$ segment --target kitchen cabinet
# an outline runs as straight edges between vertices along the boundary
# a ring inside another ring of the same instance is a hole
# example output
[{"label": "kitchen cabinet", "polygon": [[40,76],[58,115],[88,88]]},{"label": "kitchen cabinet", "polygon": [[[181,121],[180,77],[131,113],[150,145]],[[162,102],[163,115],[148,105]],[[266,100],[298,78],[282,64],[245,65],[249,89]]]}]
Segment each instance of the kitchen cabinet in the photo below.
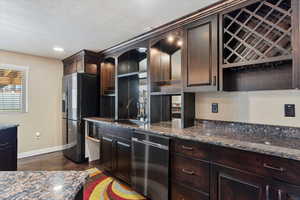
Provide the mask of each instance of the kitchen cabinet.
[{"label": "kitchen cabinet", "polygon": [[64,70],[64,76],[70,74],[78,72],[79,73],[84,73],[96,75],[98,73],[98,69],[100,65],[100,58],[98,54],[94,52],[86,50],[83,50],[63,60]]},{"label": "kitchen cabinet", "polygon": [[253,174],[251,174],[237,170],[227,168],[218,166],[213,164],[212,169],[211,186],[211,200],[269,200],[268,196],[270,195],[270,187],[264,179]]},{"label": "kitchen cabinet", "polygon": [[190,92],[207,91],[218,91],[218,18],[216,14],[212,16],[208,17],[187,25],[185,28],[184,36],[185,40],[184,45],[184,61],[185,65],[183,69],[184,73],[184,91]]},{"label": "kitchen cabinet", "polygon": [[100,157],[100,161],[102,166],[106,171],[111,172],[113,171],[113,167],[114,151],[114,142],[113,137],[107,136],[103,136],[101,139],[101,144]]},{"label": "kitchen cabinet", "polygon": [[123,140],[119,139],[118,138],[115,142],[115,175],[122,180],[123,180],[128,183],[130,183],[131,177],[131,145],[130,141]]},{"label": "kitchen cabinet", "polygon": [[300,188],[299,184],[298,186],[286,183],[279,181],[277,181],[273,187],[273,192],[274,196],[273,199],[278,200],[299,200],[300,198]]},{"label": "kitchen cabinet", "polygon": [[194,200],[204,199],[219,200],[300,200],[300,162],[298,161],[246,151],[225,147],[221,147],[217,145],[211,145],[193,141],[178,139],[171,139],[171,180],[172,184],[171,189],[171,200],[179,200],[183,199]]},{"label": "kitchen cabinet", "polygon": [[17,169],[17,127],[11,127],[13,128],[9,128],[0,130],[0,159],[3,161],[1,162],[0,163],[0,171],[16,171]]},{"label": "kitchen cabinet", "polygon": [[131,129],[115,127],[100,123],[96,123],[98,133],[100,140],[100,164],[103,169],[126,183],[130,184],[131,180],[131,137],[132,131]]}]

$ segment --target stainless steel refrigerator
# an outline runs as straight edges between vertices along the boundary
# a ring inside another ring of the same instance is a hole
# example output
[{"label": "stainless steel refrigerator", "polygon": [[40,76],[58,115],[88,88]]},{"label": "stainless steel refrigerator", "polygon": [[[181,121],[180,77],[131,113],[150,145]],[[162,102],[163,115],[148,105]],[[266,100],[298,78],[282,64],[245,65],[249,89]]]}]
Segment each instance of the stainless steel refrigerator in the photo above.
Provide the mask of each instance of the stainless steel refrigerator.
[{"label": "stainless steel refrigerator", "polygon": [[65,146],[64,156],[73,161],[79,163],[85,161],[85,142],[84,127],[83,118],[85,117],[98,116],[98,86],[97,76],[83,73],[75,73],[63,77],[63,83],[62,109],[63,115],[63,142]]}]

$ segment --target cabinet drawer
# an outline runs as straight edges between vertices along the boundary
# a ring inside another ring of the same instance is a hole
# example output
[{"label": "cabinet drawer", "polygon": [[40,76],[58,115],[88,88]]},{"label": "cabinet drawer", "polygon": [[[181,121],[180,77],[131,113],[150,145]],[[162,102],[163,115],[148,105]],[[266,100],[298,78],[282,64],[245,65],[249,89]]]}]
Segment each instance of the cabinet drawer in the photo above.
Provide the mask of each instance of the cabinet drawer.
[{"label": "cabinet drawer", "polygon": [[186,187],[180,184],[175,183],[173,182],[171,187],[171,200],[209,200],[209,196],[204,194],[200,192]]},{"label": "cabinet drawer", "polygon": [[210,166],[209,163],[193,159],[190,159],[183,156],[173,154],[171,160],[171,169],[172,175],[171,179],[174,181],[177,181],[194,187],[195,189],[200,190],[206,193],[209,193]]},{"label": "cabinet drawer", "polygon": [[276,179],[283,180],[281,181],[287,182],[298,185],[300,186],[300,162],[292,160],[286,159],[270,156],[264,156],[264,158],[262,166],[262,170],[263,174],[267,176],[271,176]]},{"label": "cabinet drawer", "polygon": [[172,152],[179,153],[193,158],[205,160],[209,160],[209,158],[210,146],[207,144],[196,142],[188,141],[179,139],[175,139],[171,141],[171,148]]},{"label": "cabinet drawer", "polygon": [[261,167],[263,163],[263,156],[260,156],[262,155],[256,153],[239,150],[234,149],[215,146],[213,147],[212,148],[212,155],[211,153],[212,162],[226,166],[242,170],[256,173],[257,172],[261,170]]},{"label": "cabinet drawer", "polygon": [[287,182],[300,185],[300,162],[292,160],[260,154],[259,153],[249,152],[234,149],[219,147],[212,147],[212,161],[215,163],[250,172],[263,176],[270,177],[281,180]]}]

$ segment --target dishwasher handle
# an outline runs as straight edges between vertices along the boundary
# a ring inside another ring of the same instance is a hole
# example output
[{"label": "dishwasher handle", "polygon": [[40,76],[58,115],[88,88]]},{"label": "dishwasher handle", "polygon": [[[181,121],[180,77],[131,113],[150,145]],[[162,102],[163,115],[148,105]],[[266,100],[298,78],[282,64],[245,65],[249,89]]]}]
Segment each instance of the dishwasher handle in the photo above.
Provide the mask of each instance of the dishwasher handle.
[{"label": "dishwasher handle", "polygon": [[133,137],[132,140],[133,142],[137,142],[140,143],[154,147],[165,150],[169,150],[169,147],[168,146],[153,142],[146,140],[141,140],[137,138]]}]

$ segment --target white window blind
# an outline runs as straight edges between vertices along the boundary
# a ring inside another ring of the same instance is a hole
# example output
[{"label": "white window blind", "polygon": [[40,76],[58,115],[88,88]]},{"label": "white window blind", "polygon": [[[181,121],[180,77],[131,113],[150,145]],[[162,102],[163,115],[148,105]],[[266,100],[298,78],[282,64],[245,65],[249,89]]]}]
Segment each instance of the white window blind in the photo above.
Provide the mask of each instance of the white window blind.
[{"label": "white window blind", "polygon": [[26,69],[16,69],[16,67],[1,67],[0,65],[0,112],[26,112],[26,71],[27,73]]}]

